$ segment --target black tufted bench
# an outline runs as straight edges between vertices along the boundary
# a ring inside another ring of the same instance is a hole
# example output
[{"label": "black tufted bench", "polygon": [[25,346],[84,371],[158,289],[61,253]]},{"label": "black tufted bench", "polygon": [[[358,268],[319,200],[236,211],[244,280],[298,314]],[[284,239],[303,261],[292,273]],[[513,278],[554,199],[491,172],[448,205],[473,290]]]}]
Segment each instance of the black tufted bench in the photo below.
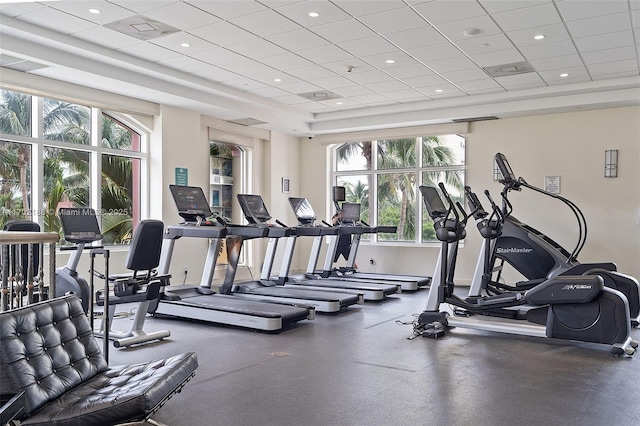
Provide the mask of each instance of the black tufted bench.
[{"label": "black tufted bench", "polygon": [[77,296],[65,296],[18,309],[0,313],[0,394],[17,394],[24,390],[24,404],[22,412],[15,418],[25,425],[108,425],[146,420],[187,383],[195,374],[197,359],[195,353],[186,353],[160,360],[137,364],[108,367]]}]

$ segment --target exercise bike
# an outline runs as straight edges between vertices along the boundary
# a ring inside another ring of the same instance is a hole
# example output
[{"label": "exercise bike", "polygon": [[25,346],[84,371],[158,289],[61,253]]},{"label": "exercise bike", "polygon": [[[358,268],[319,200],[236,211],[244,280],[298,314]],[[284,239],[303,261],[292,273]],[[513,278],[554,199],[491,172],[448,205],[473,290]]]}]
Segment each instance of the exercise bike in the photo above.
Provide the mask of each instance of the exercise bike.
[{"label": "exercise bike", "polygon": [[[159,263],[164,227],[163,222],[156,220],[143,220],[137,226],[133,235],[125,266],[133,273],[106,276],[92,269],[90,273],[108,281],[111,287],[110,294],[106,298],[103,289],[96,292],[96,305],[102,306],[106,305],[99,330],[95,332],[96,336],[106,336],[113,341],[115,348],[126,347],[154,340],[161,340],[170,336],[170,331],[164,330],[148,333],[144,332],[143,327],[150,303],[159,299],[161,286],[168,285],[169,275],[157,275],[156,270]],[[77,271],[77,266],[83,251],[87,244],[102,239],[95,211],[89,208],[60,208],[58,213],[66,240],[75,244],[74,251],[66,267],[56,270],[56,294],[62,295],[71,292],[78,295],[86,312],[92,312],[90,307],[93,288]],[[136,303],[137,307],[131,328],[127,331],[112,330],[116,306],[125,303]],[[94,250],[102,247],[90,246]]]},{"label": "exercise bike", "polygon": [[[615,355],[633,355],[638,345],[630,336],[630,319],[627,299],[621,292],[605,287],[603,279],[597,275],[558,276],[551,278],[524,292],[511,292],[494,296],[479,297],[472,301],[464,300],[454,294],[455,285],[453,280],[459,241],[466,236],[466,223],[469,217],[459,203],[454,203],[441,182],[439,188],[447,203],[446,207],[436,187],[422,185],[420,189],[426,209],[433,220],[437,238],[441,243],[441,250],[425,309],[418,317],[418,329],[437,328],[444,332],[447,327],[459,327],[506,333],[586,342],[610,345],[610,352]],[[506,312],[514,308],[526,310],[524,320],[488,318],[474,315],[502,310]]]}]

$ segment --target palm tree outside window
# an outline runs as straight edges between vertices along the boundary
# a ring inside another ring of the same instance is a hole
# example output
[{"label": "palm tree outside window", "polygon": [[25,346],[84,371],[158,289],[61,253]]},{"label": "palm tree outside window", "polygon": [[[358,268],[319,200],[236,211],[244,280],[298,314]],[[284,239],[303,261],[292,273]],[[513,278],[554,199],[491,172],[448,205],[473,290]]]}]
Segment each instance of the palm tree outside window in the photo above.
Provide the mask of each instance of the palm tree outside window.
[{"label": "palm tree outside window", "polygon": [[396,226],[399,231],[395,234],[366,235],[370,241],[394,241],[400,243],[427,243],[436,241],[433,223],[425,211],[418,187],[423,184],[428,185],[436,185],[440,182],[444,182],[453,197],[461,201],[463,192],[465,159],[465,141],[463,136],[455,135],[440,135],[405,138],[390,139],[345,143],[334,148],[334,156],[333,181],[336,185],[345,186],[347,201],[362,203],[362,220],[368,223]]}]

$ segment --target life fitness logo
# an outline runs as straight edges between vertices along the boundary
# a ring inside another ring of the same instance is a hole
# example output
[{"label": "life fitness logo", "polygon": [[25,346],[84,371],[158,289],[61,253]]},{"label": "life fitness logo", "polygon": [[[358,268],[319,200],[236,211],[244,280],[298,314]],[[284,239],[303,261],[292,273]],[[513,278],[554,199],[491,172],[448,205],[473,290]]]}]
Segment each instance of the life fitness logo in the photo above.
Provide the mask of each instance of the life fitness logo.
[{"label": "life fitness logo", "polygon": [[532,248],[527,248],[505,247],[498,247],[495,251],[499,254],[529,254],[534,251],[533,250]]}]

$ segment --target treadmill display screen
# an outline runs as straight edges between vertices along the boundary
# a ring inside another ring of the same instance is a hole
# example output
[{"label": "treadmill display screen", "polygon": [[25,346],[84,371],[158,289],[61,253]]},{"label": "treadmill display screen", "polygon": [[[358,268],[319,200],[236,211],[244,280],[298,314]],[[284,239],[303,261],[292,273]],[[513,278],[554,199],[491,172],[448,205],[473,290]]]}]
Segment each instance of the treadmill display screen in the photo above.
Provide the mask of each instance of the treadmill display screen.
[{"label": "treadmill display screen", "polygon": [[102,238],[95,210],[91,208],[59,208],[58,213],[63,230],[65,239],[71,242],[91,242],[96,241]]},{"label": "treadmill display screen", "polygon": [[317,218],[313,209],[309,201],[305,198],[300,198],[290,197],[289,200],[291,206],[296,216],[297,220],[301,223],[306,224],[313,223]]},{"label": "treadmill display screen", "polygon": [[178,210],[178,214],[186,220],[191,222],[196,221],[197,217],[204,219],[212,215],[210,208],[203,191],[200,187],[183,186],[177,185],[170,185],[170,190]]},{"label": "treadmill display screen", "polygon": [[342,221],[345,223],[355,223],[359,221],[360,217],[361,205],[358,203],[352,203],[346,202],[342,204],[342,210],[343,216]]},{"label": "treadmill display screen", "polygon": [[257,195],[242,194],[238,194],[237,197],[241,208],[245,217],[249,222],[254,224],[265,223],[272,218],[271,217],[268,212],[261,196]]}]

